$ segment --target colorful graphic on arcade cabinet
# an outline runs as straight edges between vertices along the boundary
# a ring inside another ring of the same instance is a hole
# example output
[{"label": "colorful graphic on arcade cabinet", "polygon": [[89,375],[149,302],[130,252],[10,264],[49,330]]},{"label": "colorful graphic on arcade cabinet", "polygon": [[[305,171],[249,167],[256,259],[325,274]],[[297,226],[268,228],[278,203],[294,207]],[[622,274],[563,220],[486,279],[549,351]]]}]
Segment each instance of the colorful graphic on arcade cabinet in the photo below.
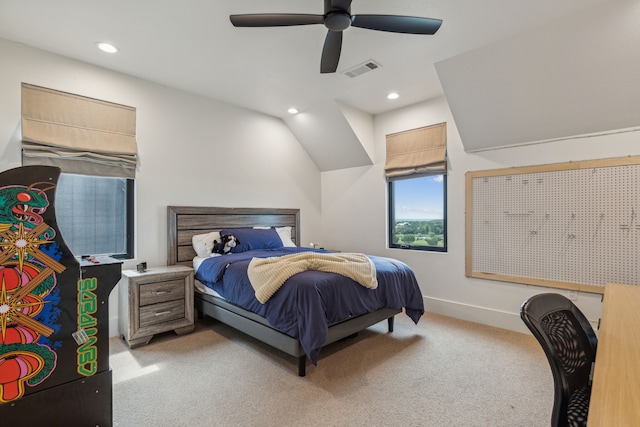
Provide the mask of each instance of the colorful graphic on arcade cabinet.
[{"label": "colorful graphic on arcade cabinet", "polygon": [[35,386],[46,380],[56,368],[57,355],[55,349],[57,345],[47,339],[59,328],[57,307],[56,275],[64,271],[66,267],[59,262],[61,255],[54,240],[57,232],[43,221],[42,215],[50,205],[46,192],[54,189],[55,183],[39,182],[27,186],[13,185],[0,188],[0,404],[21,398],[25,392],[25,386]]}]

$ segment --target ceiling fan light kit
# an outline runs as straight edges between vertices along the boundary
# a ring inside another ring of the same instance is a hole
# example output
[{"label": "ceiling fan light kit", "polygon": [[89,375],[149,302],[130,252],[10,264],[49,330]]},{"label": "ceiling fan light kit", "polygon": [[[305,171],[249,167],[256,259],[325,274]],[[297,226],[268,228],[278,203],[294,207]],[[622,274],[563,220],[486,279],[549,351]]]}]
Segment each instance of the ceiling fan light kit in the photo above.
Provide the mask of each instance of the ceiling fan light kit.
[{"label": "ceiling fan light kit", "polygon": [[276,14],[243,14],[230,16],[231,23],[237,27],[268,27],[324,24],[328,30],[321,57],[321,73],[334,73],[337,69],[341,51],[343,31],[352,26],[371,30],[410,34],[418,34],[431,35],[435,34],[442,24],[442,20],[420,17],[391,15],[351,15],[351,6],[352,0],[324,0],[324,15],[306,14],[292,14],[288,13]]}]

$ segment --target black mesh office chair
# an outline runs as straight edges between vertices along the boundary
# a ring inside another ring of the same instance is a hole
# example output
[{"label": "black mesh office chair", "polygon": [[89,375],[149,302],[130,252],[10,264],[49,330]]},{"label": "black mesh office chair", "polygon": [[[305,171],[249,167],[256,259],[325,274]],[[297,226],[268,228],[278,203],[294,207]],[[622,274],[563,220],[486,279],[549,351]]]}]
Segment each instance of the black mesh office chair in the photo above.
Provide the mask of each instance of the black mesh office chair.
[{"label": "black mesh office chair", "polygon": [[584,315],[570,300],[559,294],[548,293],[533,296],[522,304],[520,312],[522,319],[541,345],[548,359],[554,379],[554,405],[552,414],[551,425],[555,427],[568,426],[586,426],[591,388],[590,373],[596,354],[597,338],[590,324]]}]

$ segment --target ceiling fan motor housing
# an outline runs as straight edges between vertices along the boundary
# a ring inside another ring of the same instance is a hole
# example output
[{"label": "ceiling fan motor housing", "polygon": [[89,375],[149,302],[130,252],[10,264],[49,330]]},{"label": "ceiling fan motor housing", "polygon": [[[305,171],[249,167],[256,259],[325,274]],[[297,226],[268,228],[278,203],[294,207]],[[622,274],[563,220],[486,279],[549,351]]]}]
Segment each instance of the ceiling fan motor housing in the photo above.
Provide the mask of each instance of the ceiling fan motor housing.
[{"label": "ceiling fan motor housing", "polygon": [[324,21],[324,25],[331,31],[337,32],[338,31],[342,31],[350,27],[352,22],[352,19],[349,13],[344,11],[334,11],[328,13],[325,17]]}]

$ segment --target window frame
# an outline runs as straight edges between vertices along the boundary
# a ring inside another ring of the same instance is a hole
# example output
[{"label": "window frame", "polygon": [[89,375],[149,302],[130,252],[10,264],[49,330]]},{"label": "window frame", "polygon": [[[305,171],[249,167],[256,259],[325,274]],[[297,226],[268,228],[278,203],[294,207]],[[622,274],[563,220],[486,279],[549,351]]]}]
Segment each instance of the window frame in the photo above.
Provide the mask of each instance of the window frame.
[{"label": "window frame", "polygon": [[[431,252],[448,252],[447,205],[447,172],[435,174],[419,174],[408,176],[387,179],[388,209],[388,247],[392,249],[415,250]],[[420,178],[442,174],[443,178],[442,184],[443,188],[443,246],[431,246],[399,244],[394,243],[395,219],[395,208],[394,183],[400,181]]]},{"label": "window frame", "polygon": [[127,252],[123,254],[112,254],[111,257],[118,259],[134,259],[134,244],[135,236],[134,232],[135,228],[135,211],[134,207],[135,195],[135,180],[131,178],[127,178],[126,190],[127,192],[126,199],[126,211],[125,215],[126,219],[125,228],[126,242],[125,247]]},{"label": "window frame", "polygon": [[[135,233],[135,179],[122,177],[125,181],[126,196],[124,200],[125,204],[124,223],[125,238],[124,247],[125,252],[121,253],[99,253],[95,254],[73,253],[74,256],[78,257],[86,255],[104,255],[116,259],[134,259]],[[105,176],[95,175],[88,175],[94,178],[111,178]],[[70,173],[62,171],[62,174],[67,175],[79,175],[74,173]],[[60,217],[56,220],[60,223]],[[72,250],[70,246],[68,250]]]}]

